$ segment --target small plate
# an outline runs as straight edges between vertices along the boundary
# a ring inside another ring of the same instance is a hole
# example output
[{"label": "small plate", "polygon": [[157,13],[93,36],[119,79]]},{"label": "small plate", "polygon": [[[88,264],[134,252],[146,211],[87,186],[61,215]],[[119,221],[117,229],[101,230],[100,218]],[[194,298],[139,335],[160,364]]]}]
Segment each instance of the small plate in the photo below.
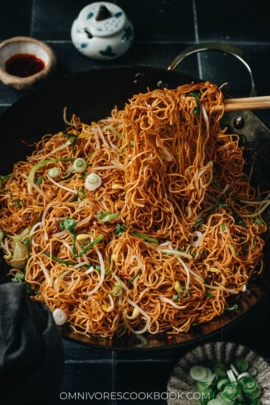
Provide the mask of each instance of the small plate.
[{"label": "small plate", "polygon": [[252,367],[255,367],[258,371],[256,379],[262,390],[262,393],[259,399],[261,400],[264,405],[270,404],[270,365],[265,359],[255,352],[247,347],[235,343],[227,342],[211,342],[197,347],[183,356],[173,370],[168,381],[167,390],[168,405],[189,405],[198,403],[198,393],[196,390],[196,385],[189,375],[189,371],[192,366],[205,362],[216,360],[226,365],[229,365],[235,357],[240,356],[246,359]]}]

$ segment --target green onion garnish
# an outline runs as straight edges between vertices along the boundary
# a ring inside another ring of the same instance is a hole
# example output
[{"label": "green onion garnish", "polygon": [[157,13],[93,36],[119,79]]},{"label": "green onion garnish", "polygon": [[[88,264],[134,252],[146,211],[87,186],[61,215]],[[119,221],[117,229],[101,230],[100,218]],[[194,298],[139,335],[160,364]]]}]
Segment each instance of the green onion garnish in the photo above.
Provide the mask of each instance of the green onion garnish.
[{"label": "green onion garnish", "polygon": [[235,306],[229,307],[225,307],[224,309],[228,311],[235,311],[237,313],[241,312],[240,311],[239,306],[238,308],[238,304],[233,305]]},{"label": "green onion garnish", "polygon": [[139,270],[131,279],[127,281],[127,284],[129,284],[133,282],[141,273],[141,270]]},{"label": "green onion garnish", "polygon": [[117,337],[121,337],[127,332],[127,328],[128,329],[126,324],[125,323],[121,323],[121,325],[120,323],[116,330],[116,335]]},{"label": "green onion garnish", "polygon": [[3,182],[8,180],[11,176],[11,175],[4,176],[0,175],[0,190],[2,188]]},{"label": "green onion garnish", "polygon": [[133,235],[143,239],[148,242],[156,244],[159,244],[159,241],[157,239],[150,237],[149,236],[136,231],[132,232],[131,231],[131,235]]}]

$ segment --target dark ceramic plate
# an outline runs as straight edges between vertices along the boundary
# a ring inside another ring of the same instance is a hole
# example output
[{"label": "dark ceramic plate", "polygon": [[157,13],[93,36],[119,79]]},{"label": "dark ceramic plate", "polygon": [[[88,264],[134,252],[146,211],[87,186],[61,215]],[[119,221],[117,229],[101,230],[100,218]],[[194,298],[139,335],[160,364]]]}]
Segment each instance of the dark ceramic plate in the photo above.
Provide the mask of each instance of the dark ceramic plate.
[{"label": "dark ceramic plate", "polygon": [[[145,67],[133,67],[131,68],[107,68],[79,73],[69,76],[30,93],[22,98],[4,112],[0,119],[1,148],[0,153],[0,171],[2,175],[10,173],[15,162],[25,158],[29,153],[29,148],[22,140],[29,144],[40,139],[45,133],[55,133],[66,128],[63,119],[63,109],[67,106],[67,115],[77,114],[84,122],[95,121],[108,116],[116,104],[121,109],[130,97],[140,92],[145,92],[148,88],[152,90],[162,85],[171,88],[198,80],[177,72]],[[136,349],[162,348],[177,345],[183,345],[200,340],[223,328],[228,326],[235,322],[261,300],[270,289],[270,237],[269,232],[266,236],[265,264],[266,269],[262,278],[251,281],[248,288],[249,292],[243,294],[239,297],[242,310],[240,314],[227,313],[209,323],[195,326],[187,333],[168,339],[165,334],[122,337],[111,340],[105,339],[89,338],[74,334],[67,325],[63,329],[63,336],[81,343],[117,349]],[[270,180],[269,176],[270,166],[270,132],[260,120],[250,111],[226,113],[223,123],[229,130],[240,135],[246,151],[247,169],[253,165],[253,185],[260,185],[262,189],[270,189]],[[5,272],[5,265],[2,259],[1,269]],[[265,220],[270,224],[270,212]]]}]

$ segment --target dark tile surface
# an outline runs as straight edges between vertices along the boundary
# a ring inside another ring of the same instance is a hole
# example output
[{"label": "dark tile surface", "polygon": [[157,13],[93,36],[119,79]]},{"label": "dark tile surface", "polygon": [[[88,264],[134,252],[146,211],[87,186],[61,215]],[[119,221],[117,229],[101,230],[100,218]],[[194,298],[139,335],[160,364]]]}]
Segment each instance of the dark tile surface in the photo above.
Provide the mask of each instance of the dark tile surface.
[{"label": "dark tile surface", "polygon": [[86,362],[82,363],[66,363],[63,378],[55,397],[54,405],[62,404],[66,402],[74,404],[83,404],[88,403],[91,399],[91,404],[100,404],[100,403],[108,405],[114,403],[111,399],[107,397],[105,393],[111,393],[113,390],[113,367],[111,363],[89,363]]},{"label": "dark tile surface", "polygon": [[71,26],[74,20],[78,15],[81,9],[91,2],[83,0],[69,1],[40,0],[39,0],[35,0],[34,12],[32,30],[32,36],[42,40],[70,40],[70,32]]},{"label": "dark tile surface", "polygon": [[113,361],[113,351],[105,349],[93,348],[89,346],[81,344],[76,344],[78,343],[65,339],[63,340],[64,345],[65,357],[67,361],[72,361],[74,362],[84,360],[91,361],[98,360],[102,360]]},{"label": "dark tile surface", "polygon": [[198,27],[198,33],[200,41],[238,42],[239,40],[249,42],[269,42],[270,36],[268,18],[270,10],[270,3],[263,0],[259,0],[255,2],[251,1],[238,0],[237,3],[233,0],[214,2],[210,0],[201,1],[196,0],[196,4]]},{"label": "dark tile surface", "polygon": [[127,2],[124,0],[117,0],[116,3],[126,11],[134,25],[136,41],[169,41],[182,43],[195,41],[195,34],[194,27],[192,23],[193,19],[193,2],[188,0],[182,0],[181,2],[177,0],[156,0],[155,2],[142,0],[130,1],[127,8]]},{"label": "dark tile surface", "polygon": [[[123,66],[151,66],[166,69],[175,57],[184,50],[187,45],[177,44],[173,44],[169,46],[166,44],[146,44],[139,44],[135,42],[126,54],[125,54],[118,59],[110,61],[94,61],[85,57],[76,50],[72,43],[64,43],[47,42],[54,50],[58,57],[58,67],[56,72],[54,78],[62,77],[68,74],[81,71],[106,67]],[[181,72],[197,77],[198,75],[198,69],[197,65],[194,61],[196,57],[195,56],[189,58],[181,64]]]},{"label": "dark tile surface", "polygon": [[122,396],[117,403],[122,404],[131,404],[137,403],[143,405],[152,402],[158,404],[166,404],[167,402],[166,398],[167,392],[167,382],[176,362],[170,361],[165,361],[153,362],[145,361],[143,362],[129,362],[117,364],[116,369],[117,373],[116,384],[116,391],[122,394]]},{"label": "dark tile surface", "polygon": [[1,9],[0,40],[4,40],[16,36],[28,36],[31,34],[32,16],[32,0],[24,0],[23,2],[20,0],[11,0],[7,1],[1,1]]},{"label": "dark tile surface", "polygon": [[[263,0],[254,2],[239,0],[202,1],[198,0],[116,0],[112,1],[124,9],[132,21],[135,29],[135,42],[127,53],[118,59],[106,62],[100,62],[88,59],[80,54],[73,46],[70,36],[71,25],[81,9],[91,2],[86,0],[23,0],[0,0],[0,41],[19,35],[32,36],[48,43],[57,54],[58,66],[52,80],[56,80],[72,73],[105,67],[124,66],[150,66],[165,69],[178,54],[190,46],[202,42],[216,41],[233,45],[244,51],[250,61],[256,84],[258,95],[270,95],[270,72],[269,65],[270,43],[270,32],[269,25],[270,3]],[[187,350],[192,349],[196,343],[184,347],[174,347],[158,350],[122,350],[100,349],[64,340],[64,345],[66,361],[64,375],[53,405],[66,403],[83,404],[90,402],[86,395],[97,393],[91,403],[101,403],[114,405],[120,403],[142,404],[146,403],[165,404],[166,385],[170,374],[175,364]],[[245,66],[233,56],[220,52],[203,52],[188,57],[177,67],[177,71],[221,84],[227,82],[226,91],[236,97],[248,96],[250,89],[250,76]],[[270,298],[267,297],[237,323],[205,339],[232,341],[245,344],[270,360]],[[4,112],[8,106],[27,94],[0,84],[0,115]],[[270,110],[255,112],[270,128]],[[121,398],[127,392],[127,399]]]},{"label": "dark tile surface", "polygon": [[270,330],[269,326],[270,318],[270,296],[266,297],[252,309],[248,315],[243,318],[240,322],[223,331],[223,339],[226,341],[231,341],[248,346],[249,347],[257,352],[262,356],[270,359],[269,343],[270,341]]}]

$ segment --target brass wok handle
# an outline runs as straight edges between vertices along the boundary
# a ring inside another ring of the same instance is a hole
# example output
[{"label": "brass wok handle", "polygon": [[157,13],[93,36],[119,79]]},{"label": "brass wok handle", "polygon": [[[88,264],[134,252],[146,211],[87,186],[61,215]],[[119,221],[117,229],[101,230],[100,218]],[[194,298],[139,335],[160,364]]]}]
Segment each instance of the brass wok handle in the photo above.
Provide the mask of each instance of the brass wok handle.
[{"label": "brass wok handle", "polygon": [[234,46],[229,44],[219,43],[202,43],[190,46],[180,53],[170,64],[167,69],[169,70],[173,70],[187,57],[195,53],[212,50],[215,51],[219,51],[230,54],[234,56],[244,64],[248,71],[250,76],[251,82],[251,87],[250,96],[256,96],[257,92],[255,84],[254,73],[251,68],[250,63],[247,59],[247,57],[242,50]]}]

